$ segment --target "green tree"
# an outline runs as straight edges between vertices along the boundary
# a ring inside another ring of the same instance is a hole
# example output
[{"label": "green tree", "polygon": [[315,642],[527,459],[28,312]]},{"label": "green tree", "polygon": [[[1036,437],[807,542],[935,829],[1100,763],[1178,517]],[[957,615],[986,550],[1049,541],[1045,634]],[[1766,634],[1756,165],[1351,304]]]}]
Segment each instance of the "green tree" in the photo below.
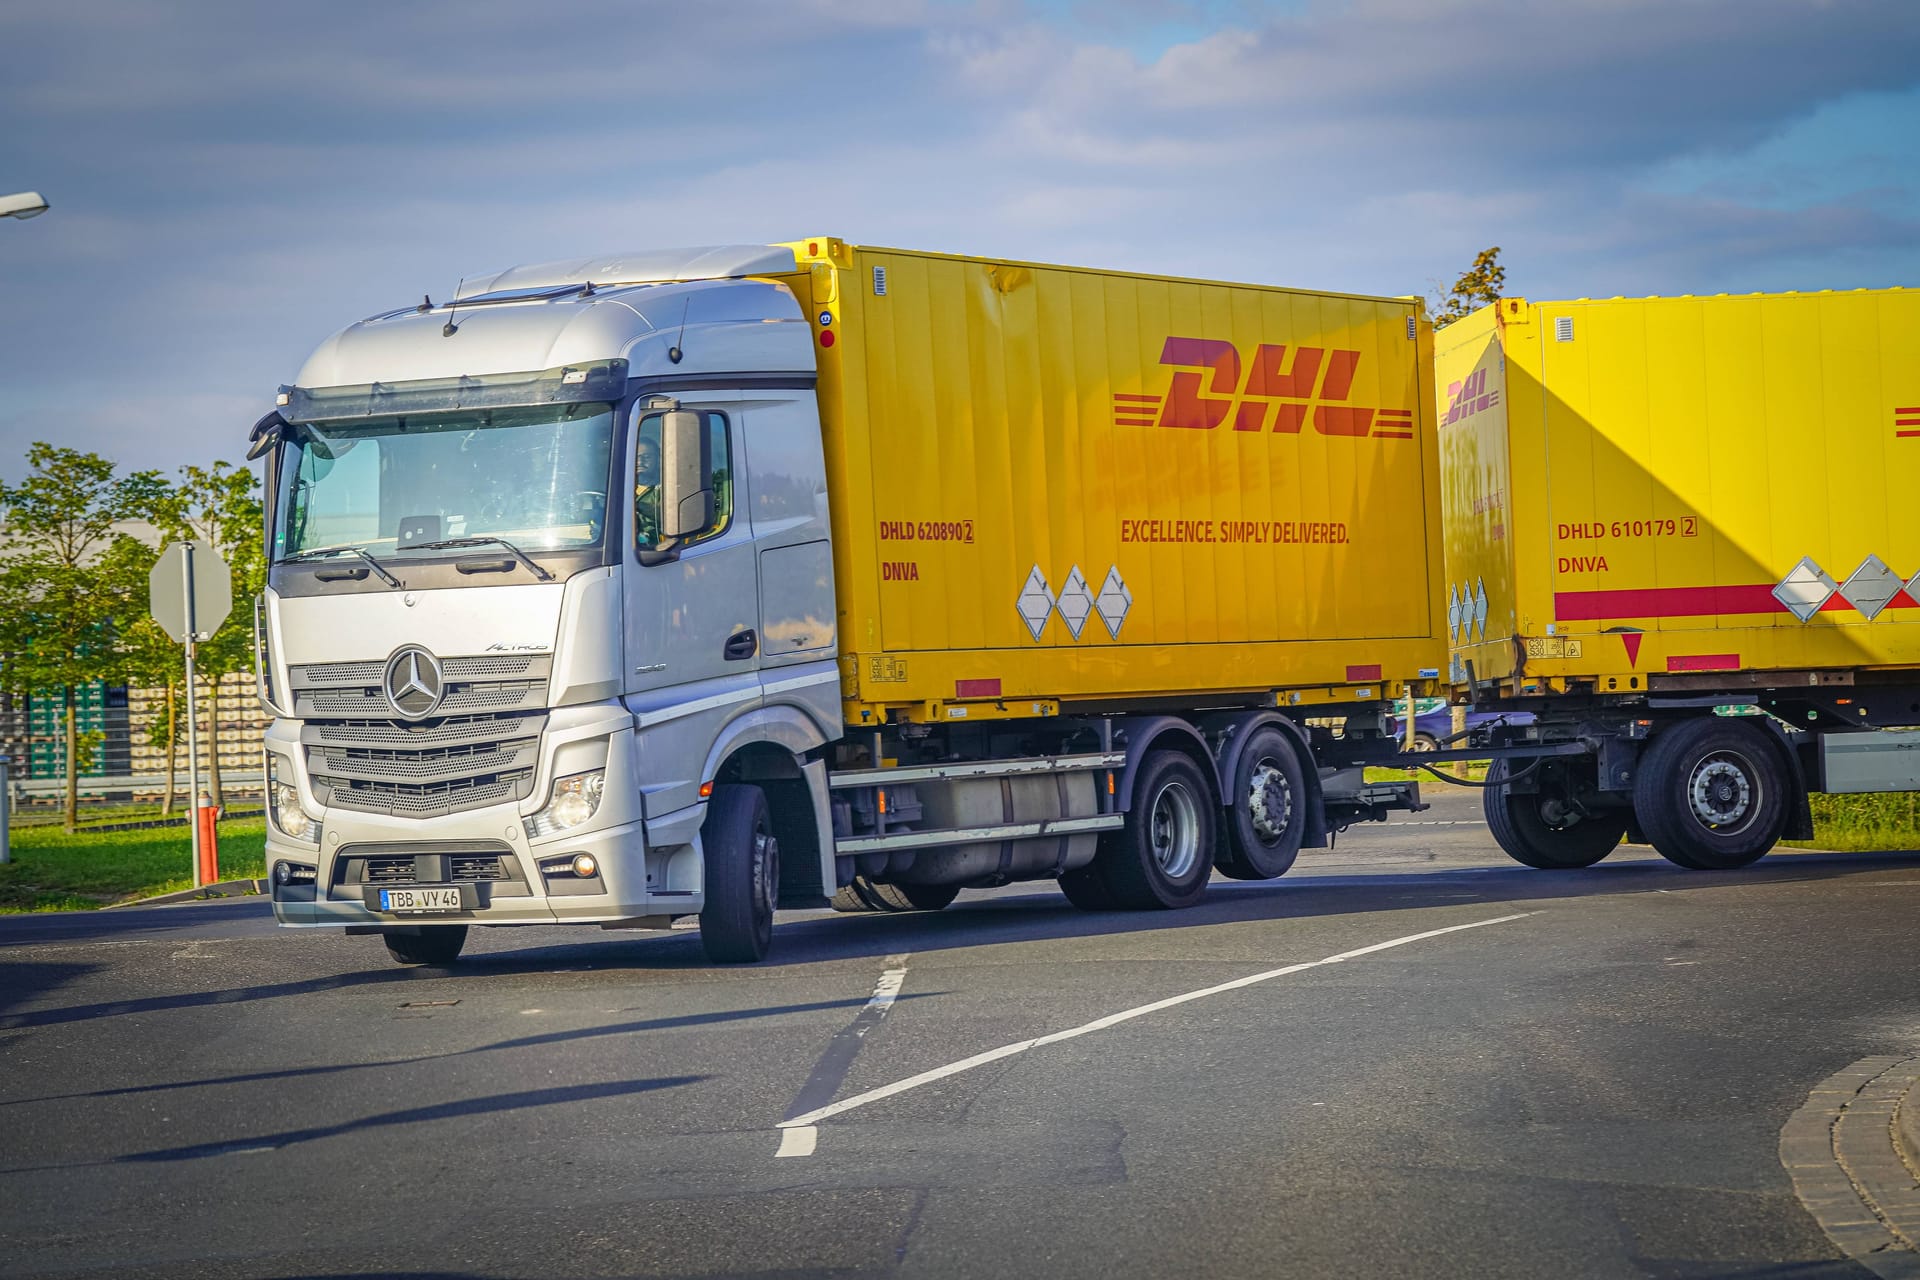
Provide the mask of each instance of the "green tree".
[{"label": "green tree", "polygon": [[264,586],[265,568],[262,501],[257,477],[251,469],[222,461],[208,467],[184,466],[155,522],[172,538],[195,538],[215,550],[228,565],[232,576],[233,613],[196,652],[196,673],[208,683],[209,702],[206,714],[210,793],[215,806],[225,807],[223,782],[218,760],[220,717],[217,700],[221,676],[253,669],[251,602]]},{"label": "green tree", "polygon": [[117,521],[150,515],[161,504],[166,486],[154,471],[118,475],[113,463],[99,455],[38,442],[28,449],[28,476],[17,485],[0,484],[0,530],[8,540],[0,553],[0,595],[9,606],[0,612],[0,650],[9,654],[10,677],[19,690],[60,690],[64,702],[65,822],[70,831],[77,823],[77,776],[81,755],[73,687],[120,674],[115,622],[122,611],[116,582],[103,572],[102,559],[109,550],[135,540],[114,528]]},{"label": "green tree", "polygon": [[1434,325],[1437,329],[1462,318],[1483,306],[1496,302],[1502,297],[1505,283],[1505,268],[1499,264],[1500,247],[1494,246],[1480,252],[1469,269],[1460,275],[1449,291],[1434,303]]}]

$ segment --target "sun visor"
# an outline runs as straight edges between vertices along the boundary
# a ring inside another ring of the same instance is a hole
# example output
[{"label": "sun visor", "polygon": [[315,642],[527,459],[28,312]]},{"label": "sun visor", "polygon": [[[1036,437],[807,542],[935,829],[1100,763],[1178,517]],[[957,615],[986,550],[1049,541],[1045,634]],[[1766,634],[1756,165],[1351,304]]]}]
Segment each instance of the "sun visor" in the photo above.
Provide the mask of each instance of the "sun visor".
[{"label": "sun visor", "polygon": [[327,387],[283,387],[285,402],[278,412],[290,423],[437,413],[465,410],[617,401],[625,394],[629,363],[623,358],[538,371],[490,374]]}]

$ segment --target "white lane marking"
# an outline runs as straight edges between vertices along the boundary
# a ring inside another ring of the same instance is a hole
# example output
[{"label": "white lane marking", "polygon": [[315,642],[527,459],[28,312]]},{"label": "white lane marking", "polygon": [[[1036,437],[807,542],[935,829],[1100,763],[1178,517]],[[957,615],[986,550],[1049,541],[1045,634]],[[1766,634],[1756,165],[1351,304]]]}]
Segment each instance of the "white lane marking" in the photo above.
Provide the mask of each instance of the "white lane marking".
[{"label": "white lane marking", "polygon": [[781,1141],[774,1158],[789,1158],[811,1156],[815,1151],[818,1129],[810,1125],[804,1127],[784,1128],[781,1133]]},{"label": "white lane marking", "polygon": [[1326,957],[1259,973],[1115,1013],[1069,1029],[999,1047],[830,1104],[780,1123],[779,1128],[787,1130],[812,1127],[824,1120],[922,1086],[1033,1049],[1083,1036],[1168,1008],[1315,968],[1453,933],[1520,920],[1537,912],[1526,912],[1418,933]]},{"label": "white lane marking", "polygon": [[866,1008],[884,1014],[896,1000],[903,985],[907,970],[906,966],[911,953],[889,955],[885,962],[894,967],[886,969],[880,977]]}]

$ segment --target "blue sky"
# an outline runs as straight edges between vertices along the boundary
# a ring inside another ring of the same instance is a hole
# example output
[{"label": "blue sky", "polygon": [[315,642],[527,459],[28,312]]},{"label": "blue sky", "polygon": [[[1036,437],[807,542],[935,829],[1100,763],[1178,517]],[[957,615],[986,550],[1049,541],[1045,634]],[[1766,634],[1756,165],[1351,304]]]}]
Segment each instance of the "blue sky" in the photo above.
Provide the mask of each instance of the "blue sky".
[{"label": "blue sky", "polygon": [[0,8],[0,190],[41,189],[55,209],[33,222],[0,221],[0,475],[17,476],[30,440],[56,439],[146,467],[239,456],[245,430],[314,345],[343,324],[504,265],[628,248],[841,235],[854,241],[1388,294],[1433,293],[1490,243],[1503,246],[1510,292],[1543,297],[1920,285],[1920,9],[1910,0],[1193,0],[788,0],[784,3],[450,0],[316,3],[14,0]]}]

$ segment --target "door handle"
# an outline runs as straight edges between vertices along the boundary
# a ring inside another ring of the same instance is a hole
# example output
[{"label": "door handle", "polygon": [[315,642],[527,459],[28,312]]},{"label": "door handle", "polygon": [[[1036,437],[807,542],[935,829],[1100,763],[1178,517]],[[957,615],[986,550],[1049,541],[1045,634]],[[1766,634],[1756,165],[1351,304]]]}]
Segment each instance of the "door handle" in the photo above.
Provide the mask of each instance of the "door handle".
[{"label": "door handle", "polygon": [[724,659],[728,661],[746,660],[754,657],[757,651],[757,636],[755,630],[747,630],[733,634],[727,639],[723,648]]}]

